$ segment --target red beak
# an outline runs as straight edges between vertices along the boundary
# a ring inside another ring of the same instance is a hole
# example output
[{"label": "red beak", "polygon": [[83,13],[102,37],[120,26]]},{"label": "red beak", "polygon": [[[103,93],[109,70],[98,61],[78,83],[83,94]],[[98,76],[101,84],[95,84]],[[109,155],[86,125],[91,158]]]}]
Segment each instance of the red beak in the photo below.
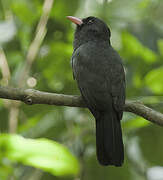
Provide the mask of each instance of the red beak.
[{"label": "red beak", "polygon": [[67,16],[68,19],[77,25],[80,25],[84,22],[82,20],[76,17],[71,16]]}]

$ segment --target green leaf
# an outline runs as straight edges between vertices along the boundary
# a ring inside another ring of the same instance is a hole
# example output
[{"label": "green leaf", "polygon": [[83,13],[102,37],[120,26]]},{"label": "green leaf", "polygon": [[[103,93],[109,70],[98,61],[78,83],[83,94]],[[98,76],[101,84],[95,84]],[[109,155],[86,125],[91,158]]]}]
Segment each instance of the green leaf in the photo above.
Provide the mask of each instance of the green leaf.
[{"label": "green leaf", "polygon": [[148,63],[152,63],[156,61],[157,57],[157,55],[151,50],[146,47],[142,44],[141,43],[138,39],[129,33],[127,32],[123,32],[122,35],[122,43],[123,45],[122,54],[129,59],[142,58],[142,60],[143,60]]},{"label": "green leaf", "polygon": [[139,73],[135,73],[135,75],[133,77],[133,82],[136,88],[141,88],[143,84],[142,82],[143,82],[141,78],[141,75]]},{"label": "green leaf", "polygon": [[163,39],[161,39],[157,41],[159,51],[161,55],[162,57],[163,55]]},{"label": "green leaf", "polygon": [[145,82],[148,87],[155,93],[158,94],[162,94],[163,90],[163,77],[162,79],[163,75],[163,65],[162,67],[155,69],[149,72],[145,77]]},{"label": "green leaf", "polygon": [[127,121],[123,123],[123,127],[128,129],[139,128],[144,127],[150,124],[150,122],[141,117],[138,117],[128,120]]},{"label": "green leaf", "polygon": [[39,168],[52,174],[56,176],[70,175],[74,175],[78,174],[79,170],[79,165],[77,159],[69,152],[67,148],[60,144],[54,141],[46,139],[26,139],[21,136],[17,135],[13,135],[3,134],[0,137],[0,153],[2,157],[6,157],[11,160],[18,162],[21,162],[22,164],[32,166],[36,168]]},{"label": "green leaf", "polygon": [[[19,19],[24,23],[30,25],[39,18],[40,14],[40,8],[33,3],[31,3],[27,0],[15,0],[10,3],[10,5],[12,10]],[[32,12],[32,16],[29,16],[29,14],[31,14]],[[34,12],[36,13],[33,13]]]},{"label": "green leaf", "polygon": [[140,8],[144,9],[148,7],[150,3],[150,0],[142,0],[144,1],[140,1],[139,5],[139,9]]}]

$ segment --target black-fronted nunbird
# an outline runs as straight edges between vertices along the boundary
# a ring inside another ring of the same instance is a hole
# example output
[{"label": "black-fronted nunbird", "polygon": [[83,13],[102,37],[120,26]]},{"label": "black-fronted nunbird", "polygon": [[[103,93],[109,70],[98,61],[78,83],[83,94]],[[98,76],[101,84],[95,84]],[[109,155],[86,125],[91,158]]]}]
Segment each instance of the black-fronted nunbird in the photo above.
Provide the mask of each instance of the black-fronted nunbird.
[{"label": "black-fronted nunbird", "polygon": [[95,118],[96,122],[96,139],[97,157],[101,165],[110,165],[121,166],[124,160],[124,150],[122,136],[121,126],[120,121],[122,118],[125,101],[125,75],[124,70],[121,59],[117,52],[112,48],[110,41],[110,37],[111,35],[110,30],[104,22],[98,18],[94,17],[88,17],[81,20],[81,19],[70,16],[66,17],[77,25],[74,37],[74,49],[71,62],[72,64],[74,78],[76,79],[79,88],[83,99],[89,109]]}]

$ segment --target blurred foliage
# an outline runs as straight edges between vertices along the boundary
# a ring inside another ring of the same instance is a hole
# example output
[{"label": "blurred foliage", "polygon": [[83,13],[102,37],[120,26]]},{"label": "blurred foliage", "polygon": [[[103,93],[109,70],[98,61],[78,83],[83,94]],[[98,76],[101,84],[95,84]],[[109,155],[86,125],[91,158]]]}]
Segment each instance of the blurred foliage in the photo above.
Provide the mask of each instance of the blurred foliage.
[{"label": "blurred foliage", "polygon": [[[5,157],[13,161],[17,161],[22,163],[23,164],[32,166],[49,172],[57,176],[77,174],[79,170],[79,166],[77,161],[70,153],[65,147],[54,141],[49,140],[45,139],[39,139],[35,140],[31,139],[26,139],[20,136],[16,135],[1,134],[0,139],[0,155],[1,153],[0,159],[4,158]],[[46,146],[46,150],[43,151],[43,150]]]},{"label": "blurred foliage", "polygon": [[[66,0],[59,1],[54,1],[53,7],[48,22],[46,35],[32,66],[24,88],[34,88],[44,91],[68,94],[79,94],[76,83],[73,79],[70,63],[71,54],[73,50],[72,46],[74,27],[65,17],[69,15],[75,15],[82,18],[91,15],[102,18],[109,26],[112,32],[111,41],[113,46],[120,54],[123,60],[126,72],[127,94],[128,99],[140,100],[144,101],[147,105],[163,113],[162,103],[163,89],[163,62],[163,1],[161,0],[101,0],[71,0],[71,3]],[[15,108],[19,109],[18,116],[17,133],[27,138],[45,138],[53,140],[63,144],[78,158],[81,168],[79,179],[86,180],[112,179],[131,180],[143,180],[148,178],[140,170],[142,163],[146,173],[149,167],[158,166],[163,166],[163,142],[162,140],[163,132],[162,128],[130,113],[125,113],[122,121],[124,142],[126,151],[125,156],[125,162],[122,168],[112,167],[103,167],[99,165],[96,158],[95,141],[95,127],[93,119],[87,109],[41,105],[28,106],[21,104]],[[2,71],[3,66],[0,66],[0,84],[4,85],[9,82],[10,86],[17,87],[21,71],[25,63],[28,50],[31,43],[34,38],[37,25],[42,14],[43,0],[0,0],[0,45],[6,56],[11,75],[10,81],[5,81]],[[27,166],[32,164],[23,165],[24,157],[19,164],[6,157],[1,157],[0,164],[0,179],[4,180],[12,178],[20,180],[48,180],[55,179],[70,180],[75,179],[70,177],[63,178],[59,178],[53,175],[52,170],[48,171],[49,173]],[[4,133],[9,132],[9,125],[12,118],[10,101],[0,99],[0,132]],[[40,156],[45,152],[50,150],[44,144],[41,148]],[[35,79],[36,85],[32,86],[29,82],[30,76]],[[136,164],[134,157],[138,156],[141,151],[141,156]],[[36,151],[29,144],[28,148],[31,152]],[[135,150],[129,154],[130,148]],[[69,166],[73,166],[70,159]],[[75,175],[75,168],[73,172]]]}]

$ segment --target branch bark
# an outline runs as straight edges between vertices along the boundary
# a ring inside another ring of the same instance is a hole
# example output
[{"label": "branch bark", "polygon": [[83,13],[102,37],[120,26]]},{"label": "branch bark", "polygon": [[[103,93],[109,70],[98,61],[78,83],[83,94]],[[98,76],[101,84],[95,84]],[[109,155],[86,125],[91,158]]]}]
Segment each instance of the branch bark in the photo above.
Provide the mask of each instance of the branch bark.
[{"label": "branch bark", "polygon": [[[0,98],[15,100],[21,101],[29,105],[36,104],[44,104],[61,106],[80,107],[86,107],[85,103],[84,102],[81,97],[81,96],[72,95],[68,95],[52,93],[44,92],[32,89],[21,89],[9,87],[6,87],[0,86]],[[131,112],[140,116],[152,122],[161,126],[163,126],[163,114],[152,109],[146,106],[142,103],[137,101],[131,101],[127,100],[125,104],[124,111]]]}]

